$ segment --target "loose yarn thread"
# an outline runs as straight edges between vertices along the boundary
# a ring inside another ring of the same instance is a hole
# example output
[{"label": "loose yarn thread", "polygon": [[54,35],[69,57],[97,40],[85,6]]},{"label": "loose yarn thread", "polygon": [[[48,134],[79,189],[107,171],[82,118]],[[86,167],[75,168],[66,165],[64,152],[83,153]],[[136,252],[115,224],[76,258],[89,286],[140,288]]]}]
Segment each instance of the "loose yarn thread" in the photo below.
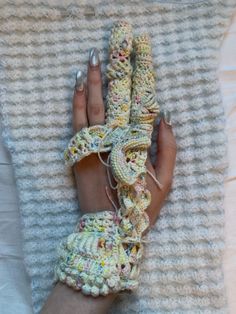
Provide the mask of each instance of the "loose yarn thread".
[{"label": "loose yarn thread", "polygon": [[[77,290],[81,290],[85,294],[95,296],[126,290],[135,290],[138,286],[138,277],[140,272],[139,263],[143,253],[143,244],[145,240],[142,236],[143,232],[149,227],[149,217],[145,211],[151,201],[151,193],[146,187],[145,173],[149,173],[161,190],[162,184],[146,169],[147,149],[151,143],[150,139],[153,128],[153,122],[160,110],[155,100],[154,75],[152,62],[150,38],[146,34],[133,38],[131,24],[120,20],[112,29],[109,47],[110,64],[107,69],[107,75],[109,80],[108,87],[106,120],[104,125],[98,125],[81,129],[71,140],[65,152],[65,159],[68,164],[73,164],[92,153],[96,152],[101,162],[106,166],[109,183],[112,189],[117,189],[120,207],[118,210],[109,193],[107,185],[105,188],[107,196],[116,211],[106,210],[83,215],[80,219],[76,229],[62,244],[59,251],[59,261],[56,267],[56,278]],[[133,46],[136,52],[136,66],[133,73],[130,61]],[[108,163],[102,159],[100,152],[110,152],[107,159]],[[115,188],[111,183],[109,167],[117,184]]]}]

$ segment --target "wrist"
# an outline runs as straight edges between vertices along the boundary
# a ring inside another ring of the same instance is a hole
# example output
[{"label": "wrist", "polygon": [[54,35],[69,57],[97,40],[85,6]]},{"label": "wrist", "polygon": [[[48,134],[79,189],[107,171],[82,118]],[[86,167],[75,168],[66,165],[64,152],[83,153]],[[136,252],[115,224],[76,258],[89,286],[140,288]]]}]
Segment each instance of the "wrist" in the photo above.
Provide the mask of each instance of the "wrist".
[{"label": "wrist", "polygon": [[41,314],[51,314],[55,313],[60,314],[77,314],[90,313],[103,314],[107,312],[118,295],[117,293],[112,293],[106,296],[99,296],[95,298],[91,296],[86,296],[79,291],[74,290],[68,286],[60,282],[58,282],[53,290],[53,291],[43,308]]}]

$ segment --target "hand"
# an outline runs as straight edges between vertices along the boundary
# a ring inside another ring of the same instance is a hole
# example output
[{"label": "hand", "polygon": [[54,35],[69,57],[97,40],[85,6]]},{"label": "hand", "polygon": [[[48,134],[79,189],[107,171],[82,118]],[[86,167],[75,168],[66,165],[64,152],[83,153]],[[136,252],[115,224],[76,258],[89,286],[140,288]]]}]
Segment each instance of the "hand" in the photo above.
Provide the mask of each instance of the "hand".
[{"label": "hand", "polygon": [[[163,203],[171,187],[176,155],[176,144],[170,123],[169,114],[165,113],[162,118],[158,128],[157,149],[157,160],[155,164],[151,163],[150,155],[148,154],[146,162],[147,169],[152,175],[146,174],[147,188],[151,194],[151,202],[146,211],[149,217],[150,225],[154,225],[159,215]],[[87,82],[83,83],[84,78],[79,70],[77,74],[77,83],[74,91],[73,102],[73,123],[74,133],[78,132],[82,128],[105,123],[106,118],[102,92],[102,82],[100,64],[98,52],[95,47],[90,53],[87,75]],[[110,188],[108,179],[106,166],[102,164],[97,154],[94,153],[84,158],[73,166],[77,187],[80,206],[82,213],[94,212],[109,209],[113,209],[111,202],[108,196],[112,199],[118,209],[119,207],[118,197],[115,190]],[[105,296],[99,296],[96,298],[84,295],[59,282],[54,289],[43,309],[41,314],[66,313],[90,313],[95,312],[99,314],[106,313],[111,304],[117,295],[112,293]],[[157,187],[155,179],[162,183],[162,190]],[[108,154],[103,152],[100,156],[106,161]],[[111,177],[112,185],[116,185],[116,181]],[[107,187],[108,195],[106,192],[105,187]]]},{"label": "hand", "polygon": [[[159,189],[151,176],[147,174],[146,177],[148,190],[151,192],[152,200],[147,210],[150,220],[150,225],[154,225],[158,217],[164,201],[170,189],[174,170],[176,154],[176,144],[171,125],[169,123],[169,116],[166,111],[164,116],[161,120],[158,129],[157,148],[158,146],[156,162],[153,166],[149,153],[146,163],[147,168],[152,174],[163,186],[162,190]],[[73,102],[73,121],[74,133],[78,132],[81,128],[105,123],[105,107],[103,102],[101,70],[98,51],[95,47],[90,53],[90,58],[88,63],[87,78],[87,82],[83,83],[83,78],[81,71],[78,71],[77,78],[77,85],[74,91]],[[82,213],[98,211],[104,209],[113,209],[105,191],[105,186],[108,187],[109,193],[117,206],[119,207],[116,190],[112,190],[109,186],[106,169],[99,159],[97,154],[91,154],[74,165],[74,172],[76,180],[80,206]],[[108,153],[101,153],[102,158],[106,160]],[[116,186],[116,181],[112,178],[112,184]]]}]

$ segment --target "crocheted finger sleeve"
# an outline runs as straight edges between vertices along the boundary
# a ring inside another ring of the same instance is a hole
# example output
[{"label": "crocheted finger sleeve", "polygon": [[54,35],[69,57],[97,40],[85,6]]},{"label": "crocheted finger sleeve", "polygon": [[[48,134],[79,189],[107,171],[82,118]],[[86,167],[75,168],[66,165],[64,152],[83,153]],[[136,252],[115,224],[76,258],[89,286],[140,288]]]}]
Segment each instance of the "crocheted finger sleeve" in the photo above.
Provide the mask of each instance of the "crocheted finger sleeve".
[{"label": "crocheted finger sleeve", "polygon": [[149,34],[142,34],[142,35],[135,37],[133,41],[133,46],[135,54],[135,66],[133,74],[132,87],[132,103],[130,115],[130,123],[136,125],[144,124],[148,124],[152,125],[154,120],[159,112],[159,107],[156,100],[155,83],[155,73],[153,67],[152,55],[151,44],[151,40]]},{"label": "crocheted finger sleeve", "polygon": [[[146,35],[139,36],[133,41],[133,46],[137,52],[133,80],[131,76],[132,68],[130,62],[130,55],[132,51],[132,27],[126,22],[121,21],[115,24],[112,30],[109,47],[110,59],[107,73],[109,81],[109,89],[107,99],[106,124],[101,126],[94,126],[80,130],[71,140],[65,152],[66,163],[73,164],[93,152],[110,151],[109,157],[112,173],[117,183],[117,191],[120,207],[116,211],[106,210],[95,213],[86,214],[81,217],[74,233],[69,236],[61,245],[59,251],[59,260],[55,270],[56,278],[77,290],[81,290],[85,294],[96,296],[124,290],[132,290],[138,288],[138,278],[140,270],[140,260],[143,253],[142,234],[149,225],[149,219],[146,210],[151,201],[151,195],[146,186],[146,169],[147,149],[151,144],[152,123],[158,112],[158,106],[155,100],[155,91],[151,52],[150,38]],[[131,81],[134,86],[131,90]]]},{"label": "crocheted finger sleeve", "polygon": [[[104,125],[96,125],[91,127],[83,128],[72,138],[64,154],[65,159],[67,164],[72,165],[92,153],[110,151],[113,143],[113,141],[123,137],[124,130],[129,122],[131,102],[131,85],[132,67],[130,61],[130,57],[132,50],[132,40],[133,42],[132,28],[130,24],[124,21],[118,21],[112,29],[109,44],[109,63],[107,67],[108,88],[106,116]],[[102,147],[100,145],[108,134],[112,132],[114,128],[117,128],[116,133],[111,135],[106,140]]]},{"label": "crocheted finger sleeve", "polygon": [[119,21],[112,30],[109,43],[109,63],[107,67],[108,89],[107,100],[106,121],[106,125],[116,125],[125,126],[129,123],[131,100],[131,85],[132,67],[130,62],[130,58],[132,51],[132,40],[133,42],[132,28],[130,24],[124,21]]},{"label": "crocheted finger sleeve", "polygon": [[[146,34],[136,37],[133,41],[133,46],[135,54],[135,66],[132,79],[132,102],[130,114],[130,128],[123,139],[114,145],[111,152],[111,163],[114,177],[118,180],[118,187],[117,189],[119,201],[121,206],[120,210],[122,218],[120,225],[127,240],[142,244],[141,242],[142,234],[149,225],[149,217],[145,211],[151,202],[151,195],[146,186],[146,169],[147,149],[151,144],[151,135],[153,128],[153,122],[159,112],[159,107],[156,101],[155,86],[155,78],[153,69],[151,45],[150,37]],[[125,226],[130,225],[129,229],[122,228],[122,223]]]}]

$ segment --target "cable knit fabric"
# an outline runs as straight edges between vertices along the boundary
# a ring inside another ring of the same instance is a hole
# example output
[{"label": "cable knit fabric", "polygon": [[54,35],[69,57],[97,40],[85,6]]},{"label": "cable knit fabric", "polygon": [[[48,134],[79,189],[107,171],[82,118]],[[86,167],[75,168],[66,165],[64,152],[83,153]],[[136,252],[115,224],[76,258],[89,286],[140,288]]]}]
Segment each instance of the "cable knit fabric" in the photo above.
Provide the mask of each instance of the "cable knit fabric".
[{"label": "cable knit fabric", "polygon": [[[157,76],[156,92],[160,108],[171,111],[173,128],[176,137],[178,149],[173,186],[155,227],[148,235],[149,243],[145,244],[145,257],[142,263],[139,289],[131,295],[124,294],[113,304],[110,313],[148,313],[226,313],[227,308],[225,299],[223,275],[221,266],[224,243],[223,182],[227,166],[226,137],[224,131],[224,115],[217,78],[218,52],[222,37],[233,12],[235,0],[207,1],[151,1],[147,0],[115,1],[108,0],[78,1],[35,0],[31,1],[1,1],[0,7],[0,99],[4,140],[12,155],[19,198],[24,244],[25,264],[31,280],[32,297],[35,314],[39,312],[52,288],[53,272],[56,259],[56,250],[60,241],[72,232],[80,216],[79,203],[71,170],[64,166],[63,152],[72,134],[72,99],[75,74],[78,68],[86,72],[89,49],[95,46],[100,50],[103,74],[108,62],[108,40],[113,22],[122,17],[131,23],[136,33],[146,32],[150,33],[153,49],[154,69]],[[154,139],[152,147],[152,158],[154,158],[156,148]],[[104,97],[107,90],[107,82],[104,75]]]}]

